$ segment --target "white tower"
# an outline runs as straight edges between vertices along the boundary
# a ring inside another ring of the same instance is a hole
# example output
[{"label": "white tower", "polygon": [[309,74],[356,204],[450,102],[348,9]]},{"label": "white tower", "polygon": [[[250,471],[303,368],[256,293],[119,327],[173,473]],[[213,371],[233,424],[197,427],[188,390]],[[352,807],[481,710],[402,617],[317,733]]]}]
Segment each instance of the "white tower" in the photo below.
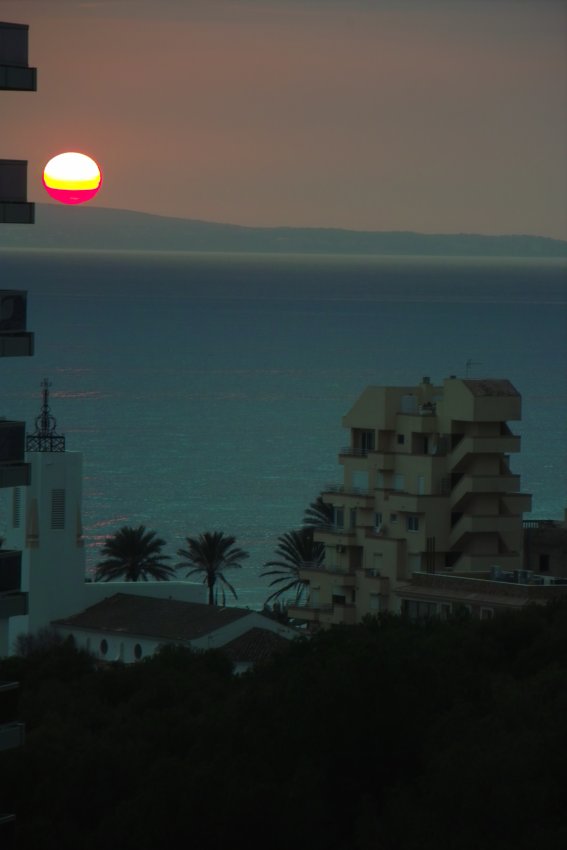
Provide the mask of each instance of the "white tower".
[{"label": "white tower", "polygon": [[45,378],[42,383],[43,401],[42,410],[36,421],[36,432],[26,439],[26,460],[31,466],[31,484],[27,487],[14,487],[11,516],[6,535],[5,547],[22,551],[22,567],[21,590],[28,593],[28,614],[10,619],[10,637],[11,647],[18,634],[33,633],[50,624],[52,620],[68,616],[81,610],[85,604],[85,557],[83,545],[81,514],[82,484],[82,453],[65,451],[65,437],[56,433],[56,422],[49,410],[49,382]]}]

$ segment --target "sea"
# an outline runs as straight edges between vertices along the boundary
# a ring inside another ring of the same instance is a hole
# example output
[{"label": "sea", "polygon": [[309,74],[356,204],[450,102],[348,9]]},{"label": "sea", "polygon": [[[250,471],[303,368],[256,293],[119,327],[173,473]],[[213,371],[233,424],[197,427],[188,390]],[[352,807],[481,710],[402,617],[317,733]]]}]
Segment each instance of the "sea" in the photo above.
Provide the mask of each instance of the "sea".
[{"label": "sea", "polygon": [[[88,574],[92,576],[105,538],[123,525],[144,525],[164,538],[173,564],[187,537],[215,529],[233,535],[249,555],[242,569],[227,574],[239,594],[234,604],[260,609],[270,591],[261,569],[275,554],[278,536],[301,525],[304,510],[326,484],[341,482],[338,450],[349,441],[341,420],[367,385],[416,385],[424,375],[439,384],[447,376],[509,378],[523,396],[523,418],[512,429],[523,437],[521,454],[512,457],[512,471],[522,474],[522,489],[533,494],[532,518],[562,519],[567,501],[567,261],[528,259],[399,258],[389,257],[5,250],[0,251],[0,288],[28,291],[28,329],[35,333],[35,356],[0,360],[0,416],[25,420],[31,433],[40,410],[42,378],[52,382],[50,401],[58,432],[66,434],[68,450],[83,453],[84,477],[83,509]],[[7,493],[1,493],[0,534],[7,517]]]}]

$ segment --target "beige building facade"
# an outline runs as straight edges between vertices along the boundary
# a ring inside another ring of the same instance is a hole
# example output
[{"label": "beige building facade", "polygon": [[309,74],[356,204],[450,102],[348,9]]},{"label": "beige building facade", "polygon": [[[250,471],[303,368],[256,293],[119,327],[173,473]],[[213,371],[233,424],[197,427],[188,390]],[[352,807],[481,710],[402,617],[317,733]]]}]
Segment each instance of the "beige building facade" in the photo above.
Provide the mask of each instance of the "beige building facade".
[{"label": "beige building facade", "polygon": [[[529,585],[523,554],[523,512],[531,509],[531,496],[520,491],[520,477],[511,471],[510,456],[520,451],[520,437],[512,432],[510,423],[521,419],[521,396],[508,379],[468,380],[452,376],[436,387],[427,377],[416,387],[367,387],[343,420],[351,441],[338,455],[343,469],[343,484],[326,488],[322,499],[333,506],[333,524],[315,531],[315,539],[326,545],[323,567],[305,566],[300,576],[309,583],[309,604],[291,608],[289,614],[315,626],[359,622],[366,614],[407,612],[410,616],[449,615],[462,606],[477,616],[490,616],[497,608],[529,602],[528,594],[491,593],[490,586],[503,587],[504,582]],[[482,606],[483,588],[490,600]]]}]

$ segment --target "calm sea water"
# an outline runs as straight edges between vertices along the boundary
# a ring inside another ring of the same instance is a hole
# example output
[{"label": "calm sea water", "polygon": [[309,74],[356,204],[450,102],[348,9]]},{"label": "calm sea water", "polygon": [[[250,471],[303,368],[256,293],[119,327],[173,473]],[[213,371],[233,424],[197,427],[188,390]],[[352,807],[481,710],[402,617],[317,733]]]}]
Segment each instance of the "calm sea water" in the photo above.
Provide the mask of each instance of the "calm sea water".
[{"label": "calm sea water", "polygon": [[561,517],[567,500],[567,266],[561,261],[505,261],[171,254],[0,251],[0,287],[28,289],[28,327],[36,333],[36,356],[0,361],[0,414],[33,423],[40,406],[40,380],[46,375],[52,380],[52,409],[69,448],[84,453],[84,514],[89,570],[96,564],[101,541],[122,524],[145,524],[166,539],[172,556],[187,536],[218,528],[234,535],[251,556],[243,570],[231,574],[242,605],[260,606],[268,593],[266,581],[258,576],[264,562],[273,556],[278,534],[300,525],[304,508],[326,483],[341,480],[337,451],[346,442],[340,420],[367,384],[416,384],[424,374],[439,382],[452,373],[469,377],[508,377],[523,395],[523,421],[514,427],[523,438],[521,455],[513,458],[512,467],[523,476],[523,490],[533,493],[533,517]]}]

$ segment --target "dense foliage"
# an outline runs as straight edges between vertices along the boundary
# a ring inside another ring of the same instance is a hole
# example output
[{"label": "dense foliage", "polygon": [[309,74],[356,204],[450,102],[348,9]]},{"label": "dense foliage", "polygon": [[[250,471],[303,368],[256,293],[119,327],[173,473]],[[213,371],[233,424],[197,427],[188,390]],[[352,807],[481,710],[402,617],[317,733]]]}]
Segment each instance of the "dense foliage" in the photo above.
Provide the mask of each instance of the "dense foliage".
[{"label": "dense foliage", "polygon": [[28,728],[25,748],[0,753],[0,799],[4,810],[18,812],[18,850],[100,850],[173,850],[190,846],[202,850],[219,850],[236,844],[271,850],[310,847],[331,850],[553,850],[567,846],[564,790],[567,785],[567,605],[563,603],[481,622],[466,620],[412,624],[395,617],[375,618],[355,627],[340,627],[299,642],[250,675],[235,679],[226,658],[218,652],[195,654],[172,647],[137,665],[100,667],[68,643],[30,652],[26,658],[5,659],[0,665],[0,678],[21,681],[20,713]]}]

